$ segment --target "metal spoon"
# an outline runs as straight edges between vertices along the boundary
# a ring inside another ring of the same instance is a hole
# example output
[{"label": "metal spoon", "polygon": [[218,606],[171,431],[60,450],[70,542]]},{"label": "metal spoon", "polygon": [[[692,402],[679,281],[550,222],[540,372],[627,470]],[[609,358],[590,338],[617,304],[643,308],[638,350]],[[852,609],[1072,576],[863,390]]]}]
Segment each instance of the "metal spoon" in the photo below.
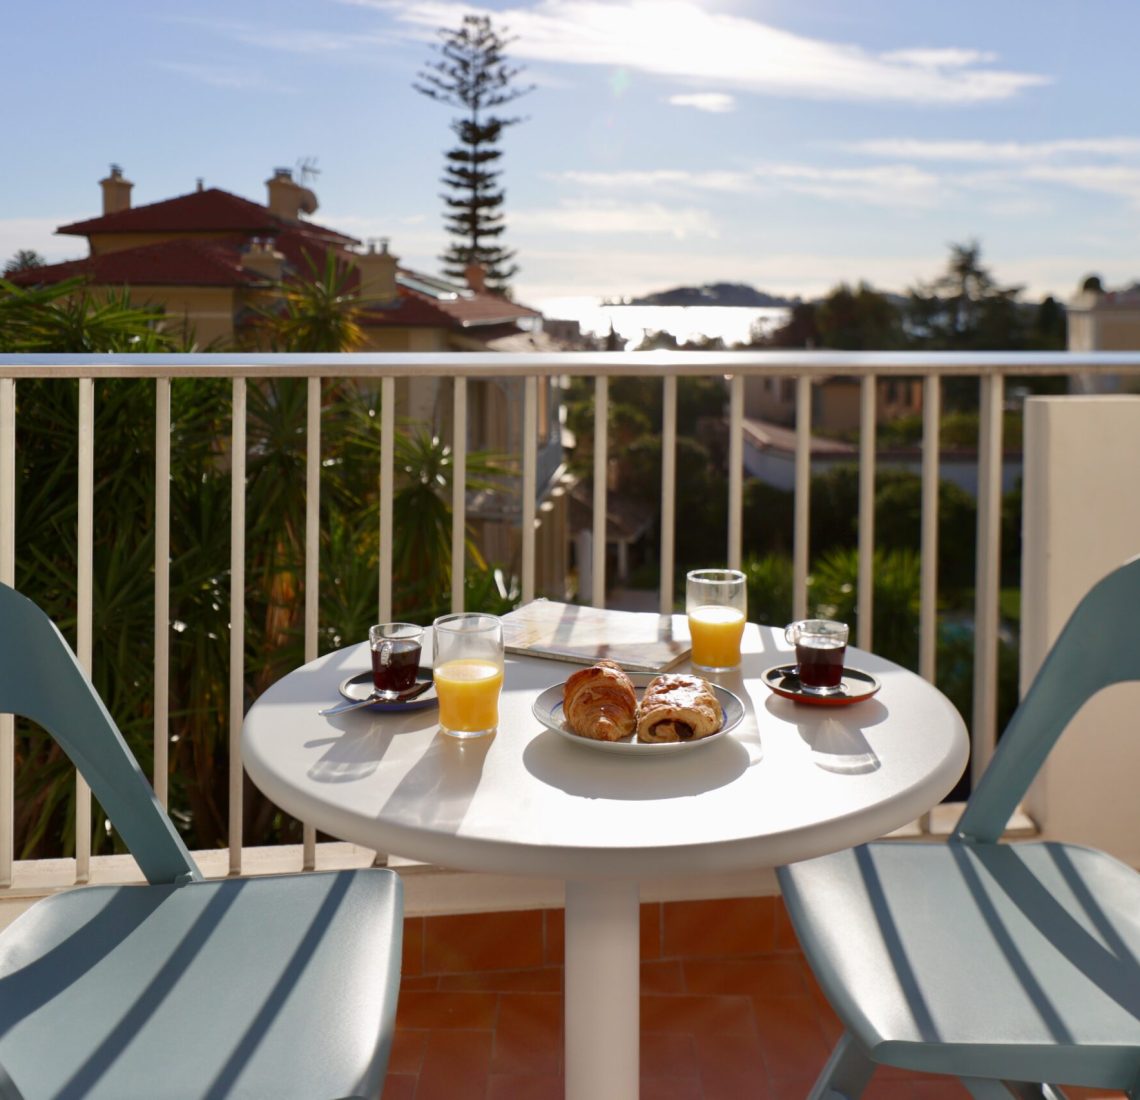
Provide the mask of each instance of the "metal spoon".
[{"label": "metal spoon", "polygon": [[427,680],[404,692],[395,692],[375,690],[368,696],[362,699],[350,701],[317,711],[319,716],[332,716],[368,706],[380,702],[404,702],[412,700],[427,691],[434,681]]}]

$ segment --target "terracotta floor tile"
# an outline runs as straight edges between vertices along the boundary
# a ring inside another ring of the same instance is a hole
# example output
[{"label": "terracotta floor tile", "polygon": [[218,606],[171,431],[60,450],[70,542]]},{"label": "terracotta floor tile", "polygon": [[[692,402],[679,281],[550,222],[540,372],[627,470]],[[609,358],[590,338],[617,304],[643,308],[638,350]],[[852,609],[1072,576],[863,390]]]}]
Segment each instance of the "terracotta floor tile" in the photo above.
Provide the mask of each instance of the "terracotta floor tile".
[{"label": "terracotta floor tile", "polygon": [[640,1100],[702,1100],[701,1086],[697,1078],[685,1078],[642,1075],[640,1079]]},{"label": "terracotta floor tile", "polygon": [[657,959],[662,956],[663,934],[663,922],[662,905],[658,903],[645,903],[640,906],[640,956],[642,960]]},{"label": "terracotta floor tile", "polygon": [[388,1073],[381,1092],[381,1100],[414,1100],[418,1083],[418,1075],[404,1075]]},{"label": "terracotta floor tile", "polygon": [[435,1031],[429,1036],[415,1100],[455,1100],[461,1096],[464,1100],[483,1100],[486,1094],[493,1036],[490,1030]]},{"label": "terracotta floor tile", "polygon": [[734,1074],[718,1071],[714,1071],[708,1075],[701,1075],[701,1095],[704,1100],[770,1100],[771,1095],[766,1075],[753,1073],[749,1074]]},{"label": "terracotta floor tile", "polygon": [[423,974],[423,952],[424,918],[420,917],[405,918],[403,926],[402,975],[407,977]]},{"label": "terracotta floor tile", "polygon": [[753,1033],[755,1026],[749,999],[741,996],[679,995],[650,995],[641,997],[641,1027],[643,1032],[659,1032],[690,1035],[730,1033]]},{"label": "terracotta floor tile", "polygon": [[516,969],[541,966],[543,962],[543,913],[539,910],[483,914],[461,914],[426,918],[424,925],[423,966],[426,973],[447,974],[477,970]]},{"label": "terracotta floor tile", "polygon": [[804,996],[808,992],[796,958],[769,955],[756,958],[710,959],[684,959],[683,966],[686,990],[695,993],[727,993],[770,996]]},{"label": "terracotta floor tile", "polygon": [[388,1074],[418,1074],[422,1066],[429,1031],[398,1028],[394,1034],[388,1066]]},{"label": "terracotta floor tile", "polygon": [[691,1035],[648,1032],[643,1030],[640,1039],[640,1064],[642,1076],[672,1076],[697,1078],[700,1074]]},{"label": "terracotta floor tile", "polygon": [[560,909],[544,911],[544,935],[543,964],[548,965],[562,965],[564,960],[564,912]]},{"label": "terracotta floor tile", "polygon": [[803,1100],[810,1092],[817,1075],[813,1074],[771,1078],[769,1085],[769,1094],[773,1100]]},{"label": "terracotta floor tile", "polygon": [[439,987],[439,977],[435,975],[419,975],[401,978],[400,992],[401,997],[408,992],[436,991]]},{"label": "terracotta floor tile", "polygon": [[662,951],[664,956],[721,957],[728,955],[753,955],[770,953],[775,947],[775,899],[770,897],[663,903],[663,938]]},{"label": "terracotta floor tile", "polygon": [[[564,1100],[564,1082],[562,1076],[551,1074],[490,1074],[487,1084],[487,1100]],[[459,1096],[454,1100],[462,1100]]]},{"label": "terracotta floor tile", "polygon": [[498,1014],[495,1025],[491,1069],[495,1074],[529,1074],[556,1075],[561,1071],[563,1040],[562,1015],[562,995],[558,993],[505,993],[500,996]]},{"label": "terracotta floor tile", "polygon": [[[940,1076],[928,1076],[914,1080],[912,1090],[913,1100],[969,1100],[970,1093],[957,1078]],[[1066,1089],[1066,1095],[1075,1100],[1072,1090]],[[1112,1094],[1121,1097],[1123,1094]]]},{"label": "terracotta floor tile", "polygon": [[752,997],[758,1032],[767,1070],[773,1078],[799,1076],[806,1072],[817,1073],[824,1064],[829,1053],[829,1046],[819,1026],[817,1008],[807,995],[799,997]]},{"label": "terracotta floor tile", "polygon": [[442,991],[546,992],[560,992],[563,985],[563,972],[561,967],[542,967],[532,969],[512,970],[477,971],[461,974],[442,975],[438,977],[438,988]]},{"label": "terracotta floor tile", "polygon": [[642,993],[684,993],[686,990],[681,960],[650,960],[641,962],[641,983],[640,988]]},{"label": "terracotta floor tile", "polygon": [[401,991],[397,1009],[397,1028],[422,1029],[463,1029],[480,1028],[490,1030],[494,1025],[498,994],[482,992],[413,992]]},{"label": "terracotta floor tile", "polygon": [[759,1036],[754,1032],[750,1034],[742,1033],[701,1034],[694,1037],[695,1053],[702,1081],[726,1075],[732,1076],[738,1079],[747,1076],[766,1078],[765,1066]]}]

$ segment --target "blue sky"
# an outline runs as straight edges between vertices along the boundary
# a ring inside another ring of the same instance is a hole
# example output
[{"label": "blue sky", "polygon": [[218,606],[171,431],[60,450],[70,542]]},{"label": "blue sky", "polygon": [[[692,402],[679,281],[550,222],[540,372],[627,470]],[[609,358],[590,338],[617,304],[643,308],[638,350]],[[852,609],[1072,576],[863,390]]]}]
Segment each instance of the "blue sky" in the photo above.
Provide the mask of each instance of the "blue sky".
[{"label": "blue sky", "polygon": [[951,243],[977,239],[997,280],[1066,298],[1090,271],[1115,287],[1140,277],[1140,124],[1135,46],[1140,39],[1140,5],[1127,0],[961,0],[940,4],[922,0],[539,0],[469,5],[411,0],[106,0],[43,0],[9,7],[0,48],[6,85],[0,259],[29,247],[54,260],[82,255],[83,240],[53,236],[54,226],[99,213],[99,181],[112,161],[123,166],[138,205],[194,190],[196,178],[263,203],[270,170],[316,157],[317,221],[362,238],[384,236],[407,265],[435,273],[444,241],[439,184],[451,110],[412,91],[438,27],[458,25],[465,11],[485,11],[517,38],[509,51],[536,89],[516,105],[527,121],[506,131],[503,162],[509,245],[518,251],[517,296],[538,305],[560,296],[633,294],[685,283],[740,280],[777,293],[815,295],[846,279],[900,291],[938,275]]}]

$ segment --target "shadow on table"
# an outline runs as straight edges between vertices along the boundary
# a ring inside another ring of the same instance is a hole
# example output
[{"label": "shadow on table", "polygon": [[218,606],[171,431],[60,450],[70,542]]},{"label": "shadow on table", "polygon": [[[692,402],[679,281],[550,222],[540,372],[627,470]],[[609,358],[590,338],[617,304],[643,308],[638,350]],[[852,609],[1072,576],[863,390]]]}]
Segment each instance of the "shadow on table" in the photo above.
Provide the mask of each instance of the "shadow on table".
[{"label": "shadow on table", "polygon": [[546,730],[530,740],[523,753],[523,764],[531,774],[548,785],[580,797],[633,801],[688,797],[728,785],[744,773],[750,764],[749,752],[730,734],[707,746],[668,757],[659,754],[649,757],[603,753],[588,747],[575,746],[552,731]]},{"label": "shadow on table", "polygon": [[782,721],[795,723],[800,736],[811,751],[814,764],[822,769],[841,774],[865,774],[881,768],[881,761],[865,737],[863,730],[886,720],[888,713],[886,707],[874,699],[845,708],[813,709],[773,695],[765,703],[770,714]]}]

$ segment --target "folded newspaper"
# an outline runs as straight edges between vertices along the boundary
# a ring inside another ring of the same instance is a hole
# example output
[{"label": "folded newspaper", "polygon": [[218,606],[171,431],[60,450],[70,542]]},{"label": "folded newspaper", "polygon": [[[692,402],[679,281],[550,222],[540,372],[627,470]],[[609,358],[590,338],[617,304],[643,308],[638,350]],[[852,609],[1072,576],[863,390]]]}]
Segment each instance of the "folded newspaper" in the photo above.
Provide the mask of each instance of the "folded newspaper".
[{"label": "folded newspaper", "polygon": [[541,599],[519,607],[503,617],[504,645],[509,653],[550,658],[589,665],[601,659],[613,660],[632,672],[661,672],[683,661],[692,651],[686,626],[680,617],[643,612],[633,612],[574,605]]}]

